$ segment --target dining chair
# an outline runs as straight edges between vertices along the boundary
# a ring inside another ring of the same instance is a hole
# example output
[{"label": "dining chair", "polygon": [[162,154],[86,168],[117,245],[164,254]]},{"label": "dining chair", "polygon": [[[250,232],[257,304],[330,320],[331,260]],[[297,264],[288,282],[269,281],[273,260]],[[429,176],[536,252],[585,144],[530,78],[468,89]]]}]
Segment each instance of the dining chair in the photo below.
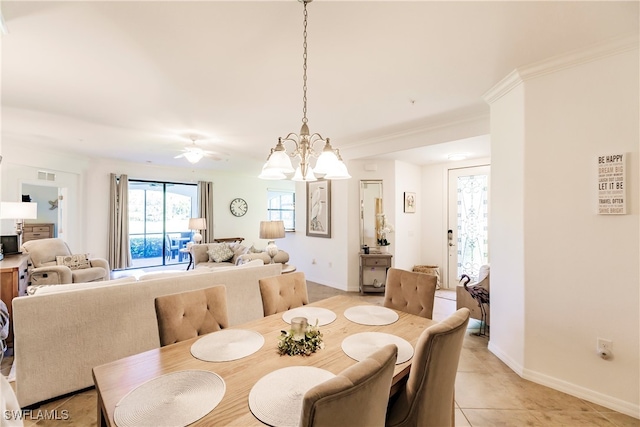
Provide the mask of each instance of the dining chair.
[{"label": "dining chair", "polygon": [[167,261],[172,260],[170,259],[175,259],[176,255],[178,254],[179,246],[169,234],[165,234],[165,257]]},{"label": "dining chair", "polygon": [[390,402],[386,425],[396,427],[401,426],[405,427],[412,426],[437,427],[454,425],[454,386],[461,350],[470,314],[468,308],[461,308],[446,319],[425,329],[420,336],[416,344],[410,372],[407,381],[396,397]]},{"label": "dining chair", "polygon": [[309,303],[305,276],[303,272],[296,272],[259,279],[259,284],[263,305],[264,316],[267,316],[305,305]]},{"label": "dining chair", "polygon": [[308,390],[304,396],[301,417],[299,427],[332,427],[340,425],[354,427],[384,426],[389,396],[398,350],[396,344],[389,344],[378,350],[365,359],[344,370],[336,376]]},{"label": "dining chair", "polygon": [[172,344],[229,327],[226,294],[226,288],[223,284],[208,288],[162,296],[155,298],[155,307],[161,346]]},{"label": "dining chair", "polygon": [[437,282],[437,276],[394,268],[389,268],[385,287],[384,306],[390,308],[431,319],[433,312],[435,294]]}]

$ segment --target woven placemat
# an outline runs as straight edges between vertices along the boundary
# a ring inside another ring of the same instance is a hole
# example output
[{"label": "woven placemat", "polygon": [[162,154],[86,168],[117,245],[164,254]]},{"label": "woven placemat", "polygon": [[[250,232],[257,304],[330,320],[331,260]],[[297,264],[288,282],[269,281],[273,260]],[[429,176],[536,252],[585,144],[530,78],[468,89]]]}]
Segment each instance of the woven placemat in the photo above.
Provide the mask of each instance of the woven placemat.
[{"label": "woven placemat", "polygon": [[224,380],[218,375],[212,372],[200,370],[185,370],[159,376],[142,384],[123,397],[116,405],[114,415],[115,424],[119,427],[166,426],[186,426],[202,418],[217,406],[224,396],[226,387]]},{"label": "woven placemat", "polygon": [[377,350],[389,344],[395,344],[398,348],[398,355],[396,364],[404,363],[412,358],[414,350],[410,343],[403,338],[390,334],[378,332],[364,332],[349,336],[342,341],[342,349],[348,356],[358,361],[362,361]]},{"label": "woven placemat", "polygon": [[391,324],[397,321],[399,317],[397,313],[389,308],[371,305],[361,305],[348,308],[344,313],[345,317],[352,322],[360,324],[378,326]]},{"label": "woven placemat", "polygon": [[251,330],[235,329],[226,329],[205,335],[192,344],[191,349],[191,354],[198,359],[211,362],[221,362],[239,359],[255,353],[264,345],[265,339],[260,333]]},{"label": "woven placemat", "polygon": [[304,394],[314,386],[334,377],[334,374],[323,369],[307,366],[297,366],[284,368],[271,372],[260,379],[252,388],[249,395],[249,407],[254,416],[267,425],[280,427],[293,426],[298,426],[300,419]]},{"label": "woven placemat", "polygon": [[283,313],[282,317],[284,321],[290,324],[292,319],[296,317],[306,317],[309,325],[314,326],[316,325],[316,319],[318,322],[318,326],[323,326],[332,323],[337,317],[334,312],[326,308],[302,306],[287,311]]}]

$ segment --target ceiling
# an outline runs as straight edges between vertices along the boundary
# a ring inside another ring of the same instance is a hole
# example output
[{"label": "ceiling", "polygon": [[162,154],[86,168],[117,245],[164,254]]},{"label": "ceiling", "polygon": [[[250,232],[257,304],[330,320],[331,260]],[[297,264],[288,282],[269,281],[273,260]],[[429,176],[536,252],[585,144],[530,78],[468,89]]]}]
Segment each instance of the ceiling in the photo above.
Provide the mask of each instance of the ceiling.
[{"label": "ceiling", "polygon": [[[279,136],[300,130],[302,115],[302,5],[296,0],[274,1],[70,1],[2,1],[1,10],[9,34],[2,35],[2,143],[76,151],[85,155],[164,165],[226,170],[248,168],[255,174]],[[378,157],[399,159],[418,164],[446,161],[446,154],[464,151],[472,157],[489,156],[488,107],[481,96],[515,68],[629,33],[638,33],[638,2],[580,2],[340,1],[318,0],[308,5],[308,117],[311,132],[319,132],[343,152],[345,159]],[[441,133],[432,130],[462,117],[477,117],[485,124],[482,131]],[[184,158],[174,159],[194,136],[198,146],[218,154],[191,167]]]}]

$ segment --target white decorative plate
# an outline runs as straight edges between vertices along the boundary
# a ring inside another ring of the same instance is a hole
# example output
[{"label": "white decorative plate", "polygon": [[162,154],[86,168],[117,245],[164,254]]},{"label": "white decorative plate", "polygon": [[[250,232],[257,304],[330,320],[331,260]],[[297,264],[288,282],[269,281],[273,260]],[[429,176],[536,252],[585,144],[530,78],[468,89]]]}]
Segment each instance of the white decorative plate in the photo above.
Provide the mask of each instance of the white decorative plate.
[{"label": "white decorative plate", "polygon": [[398,348],[398,355],[396,364],[404,363],[412,358],[414,350],[410,343],[404,339],[395,335],[378,332],[362,332],[350,336],[344,339],[341,346],[344,352],[350,357],[358,361],[362,361],[376,351],[388,344],[395,344]]},{"label": "white decorative plate", "polygon": [[276,370],[262,377],[252,388],[249,395],[249,407],[254,416],[267,425],[281,427],[298,426],[302,409],[303,397],[308,390],[321,383],[334,377],[333,373],[319,368],[308,366],[295,366]]},{"label": "white decorative plate", "polygon": [[242,358],[252,354],[259,350],[265,343],[264,337],[259,333],[251,330],[237,329],[225,329],[205,335],[193,343],[191,347],[191,354],[195,357],[201,360],[213,362],[220,362],[234,360]]},{"label": "white decorative plate", "polygon": [[115,424],[119,427],[164,426],[186,426],[198,420],[206,415],[218,405],[224,396],[226,387],[224,380],[218,375],[212,372],[201,370],[184,370],[163,375],[150,380],[140,385],[123,397],[116,405],[114,413]]},{"label": "white decorative plate", "polygon": [[315,326],[317,319],[318,323],[318,326],[323,326],[332,323],[337,317],[335,313],[329,309],[317,307],[302,306],[287,311],[283,313],[282,317],[284,321],[290,324],[292,319],[296,317],[303,317],[307,318],[307,321],[310,326]]},{"label": "white decorative plate", "polygon": [[361,324],[378,326],[391,324],[397,321],[399,317],[397,313],[389,308],[372,305],[361,305],[348,308],[344,313],[345,317],[352,322]]}]

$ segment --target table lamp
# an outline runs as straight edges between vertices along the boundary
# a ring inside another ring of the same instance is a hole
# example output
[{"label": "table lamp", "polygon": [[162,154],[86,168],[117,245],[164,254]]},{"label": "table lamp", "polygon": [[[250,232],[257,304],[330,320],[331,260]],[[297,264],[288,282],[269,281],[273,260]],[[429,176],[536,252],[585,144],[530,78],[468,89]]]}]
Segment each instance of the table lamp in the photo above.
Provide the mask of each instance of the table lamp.
[{"label": "table lamp", "polygon": [[[262,239],[271,239],[284,238],[285,234],[284,221],[260,221],[260,233],[259,237]],[[274,257],[278,254],[278,249],[276,245],[274,240],[270,240],[266,247],[266,253],[270,256],[272,265],[274,262]]]},{"label": "table lamp", "polygon": [[0,207],[0,219],[15,219],[16,234],[18,235],[18,248],[20,248],[22,244],[21,237],[23,230],[24,219],[37,219],[37,203],[25,202],[1,202]]},{"label": "table lamp", "polygon": [[206,230],[206,218],[189,218],[189,229],[195,231],[194,236],[193,234],[193,239],[195,243],[200,244],[203,238],[200,232],[202,230]]}]

